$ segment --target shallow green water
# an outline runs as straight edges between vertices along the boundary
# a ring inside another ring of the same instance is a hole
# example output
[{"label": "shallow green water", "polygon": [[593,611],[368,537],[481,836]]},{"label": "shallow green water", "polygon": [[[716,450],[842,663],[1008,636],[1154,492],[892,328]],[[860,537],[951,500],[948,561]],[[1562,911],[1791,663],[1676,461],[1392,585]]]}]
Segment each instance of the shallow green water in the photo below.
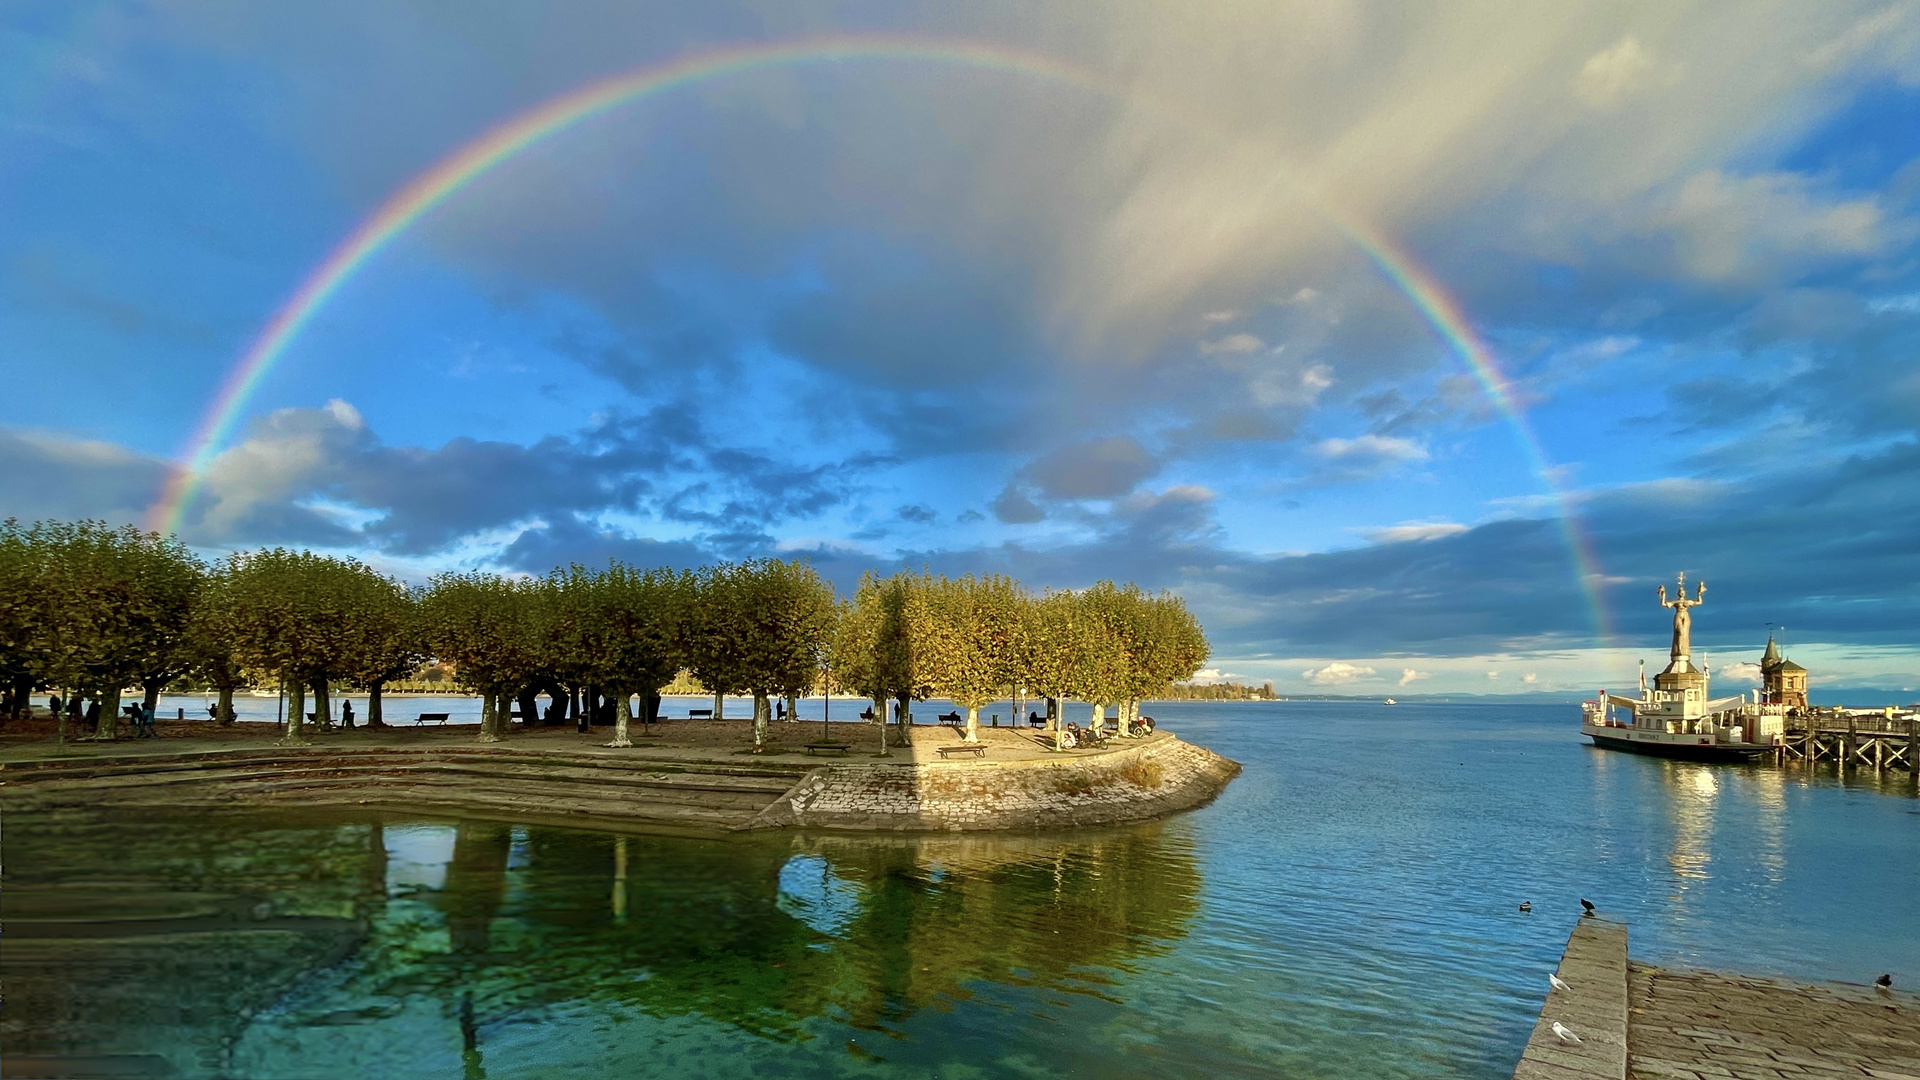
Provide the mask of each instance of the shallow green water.
[{"label": "shallow green water", "polygon": [[1920,809],[1904,772],[1865,784],[1828,773],[1690,766],[1590,750],[1572,737],[1572,709],[1226,703],[1158,707],[1163,722],[1244,762],[1247,771],[1215,806],[1162,823],[1076,833],[964,838],[774,837],[710,841],[392,818],[8,818],[2,1050],[11,1076],[21,1063],[122,1075],[273,1077],[811,1076],[1506,1077],[1517,1057],[1582,894],[1632,923],[1636,954],[1660,962],[1861,981],[1884,969],[1920,981],[1920,940],[1874,929],[1920,923]]}]

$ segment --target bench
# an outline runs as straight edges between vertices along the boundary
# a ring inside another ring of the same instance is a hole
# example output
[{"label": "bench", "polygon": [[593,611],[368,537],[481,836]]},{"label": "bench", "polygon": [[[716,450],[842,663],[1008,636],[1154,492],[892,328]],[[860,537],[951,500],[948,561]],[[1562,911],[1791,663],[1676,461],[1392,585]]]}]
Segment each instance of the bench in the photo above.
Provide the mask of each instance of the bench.
[{"label": "bench", "polygon": [[414,721],[415,727],[431,723],[445,725],[448,721],[450,714],[446,713],[426,713],[422,712]]},{"label": "bench", "polygon": [[944,758],[956,754],[974,754],[983,758],[986,750],[986,743],[962,743],[954,745],[945,745],[936,747],[937,752]]},{"label": "bench", "polygon": [[946,714],[941,714],[936,717],[937,721],[942,725],[951,726],[959,726],[962,722],[962,715],[957,711]]},{"label": "bench", "polygon": [[851,743],[831,742],[817,742],[805,744],[805,750],[810,755],[821,752],[836,752],[844,754],[850,751]]},{"label": "bench", "polygon": [[688,713],[688,719],[708,718],[712,718],[713,714],[713,709],[690,709]]}]

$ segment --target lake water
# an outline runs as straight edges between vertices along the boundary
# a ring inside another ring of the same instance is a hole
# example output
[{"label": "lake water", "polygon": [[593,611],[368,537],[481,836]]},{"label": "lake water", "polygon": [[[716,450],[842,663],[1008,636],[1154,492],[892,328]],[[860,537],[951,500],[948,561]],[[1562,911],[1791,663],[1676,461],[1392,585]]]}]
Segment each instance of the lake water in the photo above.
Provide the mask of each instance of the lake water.
[{"label": "lake water", "polygon": [[57,1054],[134,1074],[221,1076],[595,1077],[1507,1077],[1517,1059],[1583,895],[1630,924],[1637,957],[1666,964],[1863,982],[1886,970],[1907,986],[1920,980],[1920,811],[1909,775],[1698,766],[1593,750],[1577,739],[1575,706],[1286,703],[1161,704],[1150,709],[1166,726],[1244,762],[1245,772],[1212,807],[1160,823],[1066,834],[906,838],[777,835],[718,841],[387,818],[7,819],[4,1043],[10,1060]]}]

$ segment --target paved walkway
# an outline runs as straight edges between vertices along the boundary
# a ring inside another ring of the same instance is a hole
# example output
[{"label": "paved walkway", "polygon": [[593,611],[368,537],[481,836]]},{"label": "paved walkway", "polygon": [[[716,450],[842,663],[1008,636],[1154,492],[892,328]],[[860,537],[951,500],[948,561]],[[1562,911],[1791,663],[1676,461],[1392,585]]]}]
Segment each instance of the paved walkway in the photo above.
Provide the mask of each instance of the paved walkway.
[{"label": "paved walkway", "polygon": [[[1514,1076],[1517,1080],[1810,1080],[1845,1077],[1920,1080],[1920,997],[1905,991],[1850,985],[1806,985],[1780,980],[1663,969],[1629,962],[1627,927],[1601,918],[1582,918],[1571,935],[1557,974],[1566,986],[1550,991]],[[1556,1022],[1578,1042],[1554,1030]]]},{"label": "paved walkway", "polygon": [[1920,996],[1845,985],[1798,985],[1784,981],[1669,970],[1634,964],[1629,969],[1629,1059],[1633,1078],[1738,1078],[1742,1080],[1802,1080],[1831,1077],[1920,1079]]}]

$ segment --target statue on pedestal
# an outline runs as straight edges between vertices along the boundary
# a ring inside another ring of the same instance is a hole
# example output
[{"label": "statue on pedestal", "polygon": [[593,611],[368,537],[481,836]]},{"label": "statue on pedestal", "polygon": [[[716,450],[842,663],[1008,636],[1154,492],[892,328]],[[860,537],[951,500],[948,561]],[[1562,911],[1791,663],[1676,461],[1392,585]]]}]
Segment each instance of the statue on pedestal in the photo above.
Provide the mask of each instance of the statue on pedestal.
[{"label": "statue on pedestal", "polygon": [[1678,576],[1677,594],[1673,600],[1668,600],[1665,585],[1660,586],[1659,595],[1662,606],[1674,609],[1673,624],[1673,634],[1670,655],[1672,661],[1690,657],[1690,608],[1704,603],[1705,582],[1698,582],[1695,598],[1688,600],[1685,590],[1685,574],[1681,571]]}]

